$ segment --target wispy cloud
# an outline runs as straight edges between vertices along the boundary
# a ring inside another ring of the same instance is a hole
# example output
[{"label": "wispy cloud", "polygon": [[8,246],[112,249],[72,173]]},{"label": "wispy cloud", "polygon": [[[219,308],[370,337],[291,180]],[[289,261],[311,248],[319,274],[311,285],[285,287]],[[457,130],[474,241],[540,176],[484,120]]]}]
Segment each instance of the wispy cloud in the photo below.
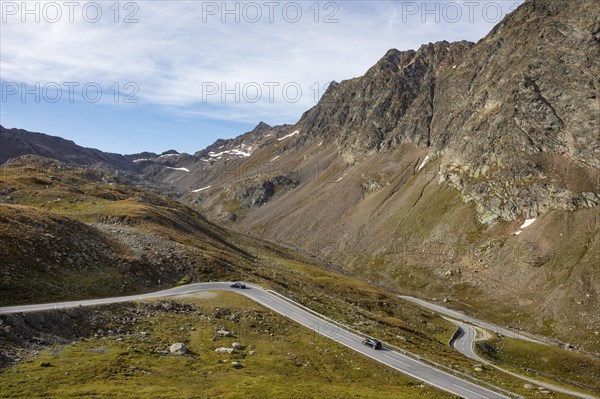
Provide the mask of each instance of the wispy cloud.
[{"label": "wispy cloud", "polygon": [[[258,23],[246,22],[255,16],[252,9],[242,10],[247,3],[227,2],[228,10],[238,8],[239,23],[234,22],[236,15],[223,13],[223,2],[165,1],[136,1],[138,23],[123,23],[123,19],[132,9],[125,10],[126,2],[120,3],[119,21],[115,24],[112,2],[102,2],[103,18],[92,24],[81,17],[82,2],[76,10],[72,24],[65,15],[55,23],[31,21],[22,22],[22,10],[6,9],[6,0],[3,4],[2,34],[0,39],[2,80],[28,83],[97,82],[106,89],[114,83],[136,82],[140,103],[162,107],[167,111],[193,117],[248,121],[291,122],[314,103],[317,85],[322,88],[327,82],[361,75],[390,48],[409,49],[434,40],[480,39],[497,21],[483,15],[481,6],[472,22],[466,14],[456,22],[450,22],[440,9],[438,23],[434,14],[427,12],[425,2],[372,1],[320,2],[318,17],[311,2],[295,2],[303,12],[299,22],[292,23],[295,8],[288,7],[287,17],[282,10],[291,2],[282,2],[274,9],[273,22],[269,21],[268,8],[261,2],[257,2],[263,15]],[[497,2],[506,13],[516,2]],[[293,89],[302,88],[302,97],[297,102]],[[219,92],[206,96],[206,88],[214,89],[216,84]],[[216,14],[207,13],[207,6],[218,7]],[[256,87],[263,89],[256,103]],[[323,23],[327,16],[339,22]],[[41,11],[48,2],[27,2],[38,3]],[[287,83],[288,95],[281,90]],[[15,2],[19,8],[23,2]]]}]

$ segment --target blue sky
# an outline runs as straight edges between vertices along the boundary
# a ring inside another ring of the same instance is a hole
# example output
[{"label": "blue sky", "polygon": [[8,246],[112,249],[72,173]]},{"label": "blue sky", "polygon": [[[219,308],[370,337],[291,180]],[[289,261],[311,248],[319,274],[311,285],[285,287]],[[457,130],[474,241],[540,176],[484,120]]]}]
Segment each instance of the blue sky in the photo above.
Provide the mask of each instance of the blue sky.
[{"label": "blue sky", "polygon": [[315,104],[328,82],[360,76],[391,48],[406,50],[439,40],[480,40],[504,16],[518,6],[522,1],[280,1],[266,2],[156,1],[107,1],[70,3],[29,1],[25,10],[21,1],[2,1],[0,33],[0,124],[59,136],[73,140],[81,145],[118,153],[133,153],[146,150],[160,152],[170,149],[192,153],[205,147],[217,139],[232,137],[251,129],[260,121],[272,124],[295,123],[303,112]]}]

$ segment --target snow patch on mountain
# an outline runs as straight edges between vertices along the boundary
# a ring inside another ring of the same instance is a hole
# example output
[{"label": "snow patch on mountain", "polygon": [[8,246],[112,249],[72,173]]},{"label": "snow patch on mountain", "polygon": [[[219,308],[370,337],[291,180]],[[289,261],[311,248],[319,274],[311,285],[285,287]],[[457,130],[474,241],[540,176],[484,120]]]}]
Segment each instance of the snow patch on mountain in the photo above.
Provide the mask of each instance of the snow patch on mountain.
[{"label": "snow patch on mountain", "polygon": [[298,134],[301,132],[298,130],[295,131],[287,135],[277,139],[279,140],[277,141],[281,141],[288,138]]},{"label": "snow patch on mountain", "polygon": [[429,159],[429,155],[427,155],[420,165],[418,169],[419,172],[425,165],[428,161]]},{"label": "snow patch on mountain", "polygon": [[169,167],[167,166],[166,168],[168,169],[181,171],[190,172],[190,170],[186,168],[182,167],[181,168]]},{"label": "snow patch on mountain", "polygon": [[[226,155],[233,155],[243,157],[249,157],[251,156],[251,152],[243,151],[240,149],[235,148],[237,149],[227,150],[217,153],[213,152],[209,152],[208,156],[214,158],[219,159],[221,156]],[[248,151],[252,151],[252,147],[248,147]],[[241,149],[245,146],[242,144]]]},{"label": "snow patch on mountain", "polygon": [[514,235],[518,235],[522,233],[522,230],[528,227],[536,221],[536,219],[534,218],[532,219],[527,219],[520,227],[518,231],[513,234]]},{"label": "snow patch on mountain", "polygon": [[520,227],[520,229],[522,229],[526,228],[535,222],[537,220],[534,218],[532,219],[527,219]]},{"label": "snow patch on mountain", "polygon": [[212,186],[207,186],[202,188],[190,191],[193,193],[196,193],[201,192],[210,188]]}]

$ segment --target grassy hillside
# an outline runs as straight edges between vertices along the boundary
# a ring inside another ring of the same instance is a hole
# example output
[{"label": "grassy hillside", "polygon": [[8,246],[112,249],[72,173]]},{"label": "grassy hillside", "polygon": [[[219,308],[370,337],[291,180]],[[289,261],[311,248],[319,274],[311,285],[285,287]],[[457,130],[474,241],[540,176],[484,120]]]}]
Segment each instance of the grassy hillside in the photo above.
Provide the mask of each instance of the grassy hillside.
[{"label": "grassy hillside", "polygon": [[574,351],[568,351],[558,348],[506,337],[501,337],[485,342],[478,343],[477,348],[481,355],[502,367],[513,369],[522,374],[526,374],[536,378],[548,379],[589,389],[591,386],[596,392],[600,392],[600,382],[597,377],[600,373],[600,359],[583,355]]},{"label": "grassy hillside", "polygon": [[[342,398],[447,398],[451,397],[392,370],[266,310],[247,299],[228,293],[204,293],[201,298],[183,300],[176,302],[149,302],[137,305],[121,305],[112,307],[110,316],[105,309],[89,310],[90,313],[100,313],[114,324],[125,328],[120,332],[105,333],[64,346],[55,346],[43,352],[40,357],[27,361],[0,374],[1,398],[41,397],[72,398],[84,396],[98,398],[242,398],[310,398],[319,397]],[[190,351],[184,356],[170,355],[168,347],[175,342],[184,342]],[[241,343],[241,349],[232,354],[214,352],[217,347],[231,347],[234,342]],[[222,328],[234,333],[234,337],[219,337],[217,331]],[[231,365],[234,360],[242,364],[239,370]]]},{"label": "grassy hillside", "polygon": [[170,286],[183,279],[189,280],[233,277],[233,268],[226,258],[244,254],[227,242],[227,234],[217,227],[209,223],[199,214],[172,200],[133,186],[126,180],[105,171],[85,168],[80,168],[47,159],[30,157],[11,162],[11,166],[0,169],[0,208],[0,236],[3,279],[0,283],[0,304],[10,304],[93,297],[145,291],[162,286]]}]

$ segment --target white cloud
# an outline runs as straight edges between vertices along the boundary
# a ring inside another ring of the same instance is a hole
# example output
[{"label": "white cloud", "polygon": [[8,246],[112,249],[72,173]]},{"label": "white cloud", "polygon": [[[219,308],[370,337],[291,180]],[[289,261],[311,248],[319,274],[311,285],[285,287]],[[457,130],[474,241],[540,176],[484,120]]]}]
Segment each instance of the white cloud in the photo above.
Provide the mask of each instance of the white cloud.
[{"label": "white cloud", "polygon": [[[6,20],[2,25],[0,66],[3,81],[35,83],[98,82],[105,91],[114,83],[136,82],[139,87],[138,97],[141,104],[152,104],[183,115],[244,121],[292,122],[314,103],[314,83],[322,86],[332,80],[340,80],[361,75],[390,48],[407,49],[435,40],[479,39],[493,27],[476,12],[476,20],[472,24],[465,15],[459,23],[436,23],[433,16],[422,22],[423,10],[407,16],[407,2],[372,2],[368,1],[336,2],[339,9],[335,16],[340,22],[331,24],[315,23],[311,2],[299,2],[304,13],[299,23],[286,22],[280,9],[275,10],[273,24],[267,20],[268,8],[262,7],[263,17],[260,23],[233,22],[228,14],[229,22],[222,23],[218,15],[203,15],[203,5],[211,2],[177,2],[137,1],[139,24],[113,23],[112,2],[103,3],[103,18],[97,23],[88,23],[75,11],[75,23],[68,22],[66,15],[57,23],[21,23],[21,14],[3,16]],[[262,87],[262,95],[258,103],[247,102],[242,96],[237,103],[231,95],[223,97],[220,85],[232,90],[237,82],[240,88]],[[296,84],[303,89],[299,102],[286,101],[281,89],[286,84]],[[202,88],[213,83],[219,84],[219,94],[203,97]],[[271,103],[266,82],[279,82]],[[335,9],[320,10],[320,21]],[[120,20],[130,11],[121,9]],[[413,2],[421,8],[424,2]],[[213,2],[218,8],[223,2]]]}]

